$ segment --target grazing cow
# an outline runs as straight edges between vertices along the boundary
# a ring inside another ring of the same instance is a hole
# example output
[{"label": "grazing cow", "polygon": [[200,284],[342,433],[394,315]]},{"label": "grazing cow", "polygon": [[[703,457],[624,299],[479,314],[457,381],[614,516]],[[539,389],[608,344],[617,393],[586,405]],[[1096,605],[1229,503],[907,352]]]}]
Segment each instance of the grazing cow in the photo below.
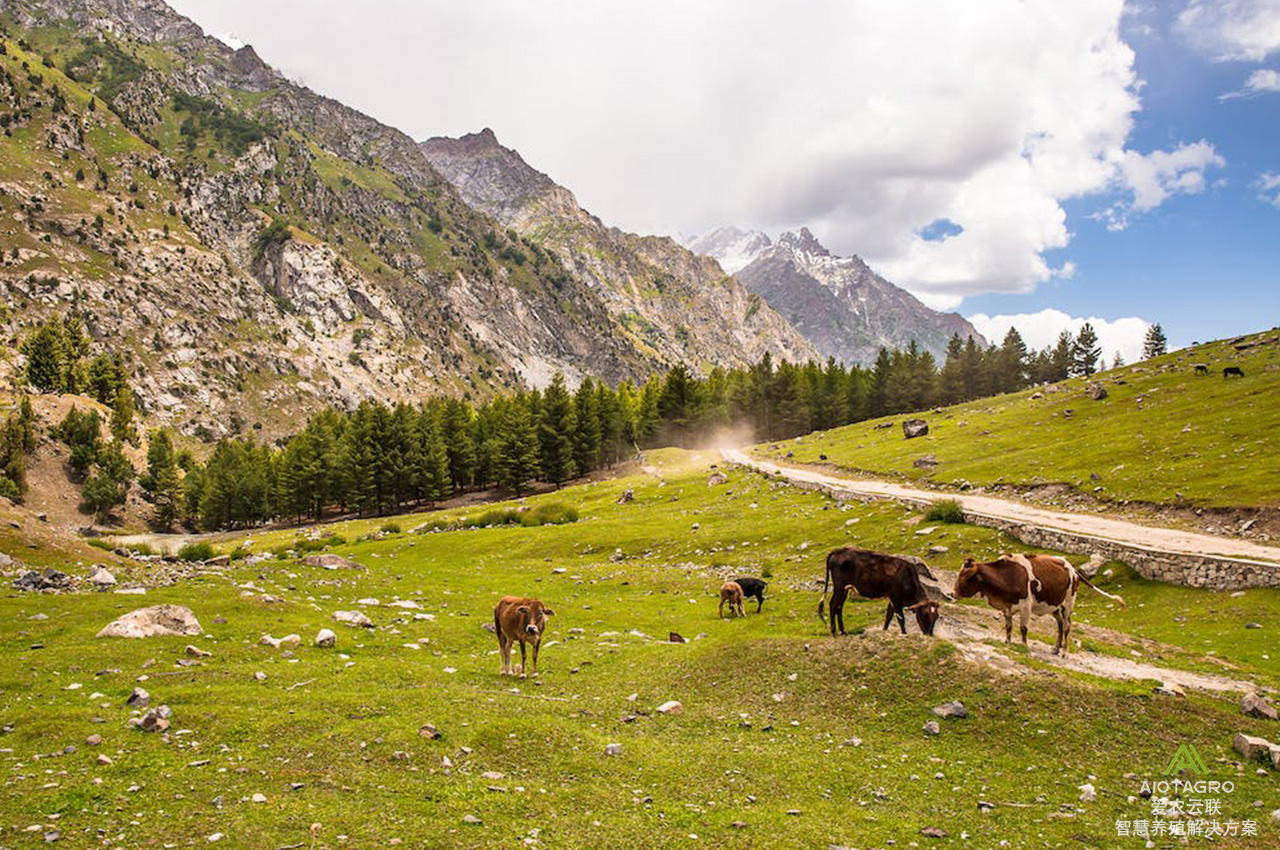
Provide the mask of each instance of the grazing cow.
[{"label": "grazing cow", "polygon": [[1006,642],[1011,642],[1013,614],[1019,614],[1022,643],[1027,644],[1028,621],[1032,615],[1052,615],[1058,627],[1053,654],[1066,654],[1069,650],[1071,618],[1080,582],[1127,608],[1123,599],[1098,588],[1082,575],[1064,558],[1037,554],[1006,554],[991,562],[976,562],[971,558],[966,559],[955,583],[955,595],[964,598],[980,595],[1005,616]]},{"label": "grazing cow", "polygon": [[757,613],[760,613],[764,599],[764,592],[767,586],[767,582],[757,578],[747,577],[736,577],[732,580],[737,583],[741,588],[744,596],[744,601],[747,598],[756,598],[758,602]]},{"label": "grazing cow", "polygon": [[1208,375],[1208,368],[1207,364],[1202,363],[1194,364],[1194,371],[1196,375],[1203,374]]},{"label": "grazing cow", "polygon": [[1232,376],[1236,376],[1242,378],[1244,377],[1244,372],[1240,367],[1236,366],[1223,367],[1223,375],[1224,379]]},{"label": "grazing cow", "polygon": [[902,557],[853,547],[842,547],[834,550],[827,555],[823,591],[818,608],[818,617],[823,620],[828,583],[833,584],[830,611],[830,632],[835,637],[838,621],[840,634],[846,634],[843,619],[843,605],[851,591],[867,598],[889,598],[883,629],[887,629],[895,616],[904,635],[906,631],[904,610],[912,611],[923,634],[932,635],[940,610],[938,604],[930,600],[922,583],[915,564]]},{"label": "grazing cow", "polygon": [[728,604],[731,616],[745,616],[743,605],[744,594],[743,589],[737,581],[729,581],[722,584],[720,591],[719,612],[719,617],[723,618],[725,605]]},{"label": "grazing cow", "polygon": [[538,599],[504,596],[494,609],[494,624],[500,648],[502,675],[516,675],[511,662],[511,651],[513,644],[519,642],[521,653],[520,677],[525,678],[526,645],[531,643],[533,675],[538,676],[537,662],[540,643],[545,631],[547,619],[555,613]]}]

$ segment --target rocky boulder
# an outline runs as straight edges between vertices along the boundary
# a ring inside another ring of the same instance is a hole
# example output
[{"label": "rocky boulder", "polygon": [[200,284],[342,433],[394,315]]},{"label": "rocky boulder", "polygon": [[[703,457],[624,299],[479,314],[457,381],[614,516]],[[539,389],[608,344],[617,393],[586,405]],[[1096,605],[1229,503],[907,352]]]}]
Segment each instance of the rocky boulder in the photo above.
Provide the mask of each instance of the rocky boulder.
[{"label": "rocky boulder", "polygon": [[1091,399],[1097,401],[1107,398],[1108,394],[1107,390],[1100,383],[1089,383],[1086,388],[1086,394]]},{"label": "rocky boulder", "polygon": [[939,462],[935,454],[927,454],[918,458],[913,461],[913,468],[930,469],[937,467]]},{"label": "rocky boulder", "polygon": [[66,574],[51,568],[47,568],[40,572],[31,570],[24,573],[12,582],[12,586],[17,589],[42,592],[51,591],[69,590],[74,588],[74,581]]},{"label": "rocky boulder", "polygon": [[302,559],[302,563],[307,566],[318,567],[331,570],[342,569],[364,570],[363,566],[354,561],[339,555],[330,553],[306,556]]},{"label": "rocky boulder", "polygon": [[157,636],[188,636],[201,634],[203,630],[191,609],[184,606],[164,604],[135,610],[117,619],[106,626],[96,635],[100,638],[106,637],[143,638]]},{"label": "rocky boulder", "polygon": [[117,584],[117,580],[111,572],[104,566],[100,564],[94,564],[88,581],[100,590],[106,591]]},{"label": "rocky boulder", "polygon": [[1267,697],[1256,693],[1251,693],[1244,696],[1241,702],[1241,712],[1248,716],[1260,719],[1275,721],[1280,720],[1280,713]]},{"label": "rocky boulder", "polygon": [[929,434],[929,427],[927,421],[920,419],[908,419],[901,424],[905,439],[911,439]]},{"label": "rocky boulder", "polygon": [[370,618],[361,611],[335,611],[332,616],[332,619],[338,622],[355,627],[374,628],[374,624]]}]

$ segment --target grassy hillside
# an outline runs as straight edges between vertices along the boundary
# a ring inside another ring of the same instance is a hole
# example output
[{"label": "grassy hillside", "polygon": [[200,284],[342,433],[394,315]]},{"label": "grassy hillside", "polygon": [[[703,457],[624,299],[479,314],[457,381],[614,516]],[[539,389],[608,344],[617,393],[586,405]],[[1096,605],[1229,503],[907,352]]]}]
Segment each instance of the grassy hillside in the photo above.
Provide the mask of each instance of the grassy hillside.
[{"label": "grassy hillside", "polygon": [[[1149,802],[1126,803],[1143,778],[1157,778],[1181,742],[1195,743],[1215,778],[1236,782],[1225,817],[1266,817],[1250,801],[1274,799],[1274,779],[1235,764],[1229,745],[1234,731],[1274,732],[1239,715],[1233,699],[1196,695],[1176,700],[1152,697],[1149,683],[1116,683],[1046,670],[1011,677],[966,663],[948,642],[919,636],[825,639],[812,586],[828,548],[846,541],[925,556],[930,545],[947,544],[956,563],[963,553],[992,554],[1010,542],[990,530],[956,525],[918,536],[919,516],[895,504],[847,505],[735,470],[725,486],[707,487],[707,459],[666,451],[651,456],[652,471],[528,500],[573,504],[582,518],[569,525],[410,534],[420,516],[400,519],[404,532],[378,532],[381,521],[335,527],[351,541],[334,549],[369,567],[366,572],[322,570],[288,558],[233,562],[227,579],[211,576],[133,597],[92,594],[0,598],[0,696],[0,845],[33,848],[54,828],[72,845],[204,847],[216,832],[233,847],[565,847],[569,848],[882,846],[891,841],[943,847],[992,846],[1011,836],[1035,836],[1036,846],[1108,846],[1118,818],[1149,817]],[[1153,621],[1167,663],[1208,664],[1200,640],[1212,638],[1220,663],[1280,685],[1280,658],[1230,639],[1228,622],[1200,616],[1217,607],[1263,619],[1272,635],[1280,593],[1254,590],[1240,597],[1133,584],[1114,579],[1143,611],[1167,610],[1171,599],[1190,620],[1174,632]],[[499,678],[495,638],[481,628],[501,593],[537,594],[555,609],[539,681]],[[100,626],[137,604],[190,604],[208,633],[195,639],[95,640]],[[772,575],[771,593],[762,615],[718,622],[713,591],[730,570]],[[139,683],[175,712],[168,738],[129,729],[124,698]],[[1090,624],[1125,617],[1086,597],[1077,610],[1081,638],[1103,652],[1126,652]],[[921,733],[931,707],[955,698],[970,708],[970,720],[946,722],[940,738]],[[300,532],[273,532],[239,543],[252,552],[296,545]],[[331,612],[361,607],[379,628],[359,631],[331,622]],[[262,633],[303,635],[304,645],[291,654],[257,644]],[[873,602],[852,604],[850,626],[878,624],[883,607]],[[339,632],[333,651],[309,646],[322,625]],[[193,666],[177,666],[189,642],[213,653]],[[684,703],[682,716],[659,716],[654,708],[669,698]],[[1089,781],[1099,789],[1097,802],[1080,803],[1077,786]],[[439,727],[440,741],[417,735],[424,722]],[[691,639],[682,646],[662,641],[671,630]],[[926,826],[945,830],[943,840],[920,837]],[[396,600],[414,600],[421,609],[387,607]],[[621,743],[621,756],[603,755],[607,743]],[[1235,838],[1220,847],[1263,846]],[[627,487],[635,501],[616,504]]]},{"label": "grassy hillside", "polygon": [[[1280,344],[1274,330],[1233,340],[1204,344],[1093,377],[1109,394],[1098,402],[1084,394],[1089,380],[1080,379],[918,414],[929,422],[929,435],[906,441],[898,423],[912,415],[887,417],[760,448],[763,455],[948,485],[968,482],[974,486],[1063,484],[1100,499],[1211,507],[1280,507],[1280,454],[1275,449],[1280,419]],[[1223,379],[1221,369],[1236,364],[1246,373],[1244,379]],[[938,465],[916,469],[913,462],[932,453]],[[1194,374],[1195,363],[1208,364],[1209,375]]]}]

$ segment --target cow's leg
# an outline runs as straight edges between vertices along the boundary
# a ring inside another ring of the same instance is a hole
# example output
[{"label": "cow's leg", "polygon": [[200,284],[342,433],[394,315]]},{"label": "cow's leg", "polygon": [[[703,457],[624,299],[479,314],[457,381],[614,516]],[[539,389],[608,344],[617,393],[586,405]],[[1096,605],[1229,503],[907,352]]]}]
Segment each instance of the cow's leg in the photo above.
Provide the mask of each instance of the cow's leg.
[{"label": "cow's leg", "polygon": [[1006,639],[1006,643],[1011,643],[1013,612],[1011,608],[1004,611]]},{"label": "cow's leg", "polygon": [[510,672],[510,642],[500,632],[499,636],[500,652],[500,675],[508,675]]},{"label": "cow's leg", "polygon": [[738,615],[745,618],[745,614],[744,601],[739,599],[737,603]]},{"label": "cow's leg", "polygon": [[1061,653],[1061,649],[1063,641],[1063,621],[1061,608],[1053,610],[1052,614],[1056,627],[1055,644],[1053,648],[1053,654],[1057,655]]},{"label": "cow's leg", "polygon": [[846,593],[843,586],[837,585],[832,592],[829,614],[830,618],[830,631],[832,636],[836,636],[837,632],[837,619],[839,622],[840,634],[844,634],[844,629],[842,615],[842,609],[846,597]]},{"label": "cow's leg", "polygon": [[532,675],[536,678],[538,675],[538,656],[540,645],[540,640],[533,643],[532,648]]},{"label": "cow's leg", "polygon": [[907,631],[905,623],[906,623],[904,609],[900,606],[896,606],[896,614],[902,635],[906,635]]},{"label": "cow's leg", "polygon": [[887,631],[892,622],[894,614],[894,607],[892,602],[888,602],[886,608],[885,618],[882,630]]},{"label": "cow's leg", "polygon": [[527,649],[525,641],[521,640],[519,643],[521,651],[520,677],[525,679],[526,673],[526,658]]},{"label": "cow's leg", "polygon": [[761,612],[763,601],[763,594],[760,594],[757,598],[758,602],[757,611],[758,615]]},{"label": "cow's leg", "polygon": [[1028,628],[1030,617],[1030,601],[1029,600],[1021,606],[1019,612],[1020,630],[1022,643],[1026,646],[1028,645]]},{"label": "cow's leg", "polygon": [[723,596],[722,596],[719,603],[718,612],[718,618],[723,620],[724,614],[724,608],[725,600]]}]

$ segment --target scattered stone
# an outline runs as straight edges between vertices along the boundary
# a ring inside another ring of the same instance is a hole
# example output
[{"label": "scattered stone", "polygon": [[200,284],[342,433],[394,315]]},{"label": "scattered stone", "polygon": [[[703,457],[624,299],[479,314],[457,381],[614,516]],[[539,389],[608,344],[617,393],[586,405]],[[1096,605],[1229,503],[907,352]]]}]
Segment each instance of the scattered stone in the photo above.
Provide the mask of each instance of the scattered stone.
[{"label": "scattered stone", "polygon": [[617,500],[617,504],[624,504],[632,502],[634,499],[634,491],[631,489],[625,489]]},{"label": "scattered stone", "polygon": [[106,755],[99,753],[96,758],[96,763],[101,766],[108,766],[112,764],[113,760]]},{"label": "scattered stone", "polygon": [[1079,801],[1086,803],[1094,802],[1097,796],[1095,787],[1090,783],[1086,783],[1077,787],[1080,791]]},{"label": "scattered stone", "polygon": [[215,843],[221,840],[224,836],[221,832],[216,832],[206,836],[206,841],[209,843]]},{"label": "scattered stone", "polygon": [[941,732],[941,728],[939,723],[935,720],[930,720],[924,724],[923,731],[926,735],[933,736],[938,736]]},{"label": "scattered stone", "polygon": [[149,706],[150,697],[148,692],[140,687],[135,687],[126,701],[126,705],[136,708],[143,708]]},{"label": "scattered stone", "polygon": [[956,700],[933,708],[932,712],[939,717],[945,719],[964,719],[968,717],[968,712],[966,708],[960,701]]},{"label": "scattered stone", "polygon": [[263,803],[267,802],[267,797],[260,793],[256,793],[251,796],[251,801],[255,803]]},{"label": "scattered stone", "polygon": [[1031,400],[1039,400],[1044,398],[1044,393],[1039,391],[1035,391],[1031,396]]},{"label": "scattered stone", "polygon": [[190,636],[202,634],[203,630],[191,609],[178,605],[164,604],[134,610],[110,623],[97,634],[98,638],[107,637],[140,638],[158,636]]},{"label": "scattered stone", "polygon": [[604,755],[609,756],[618,756],[622,754],[622,745],[618,743],[608,743],[604,749]]},{"label": "scattered stone", "polygon": [[226,566],[230,564],[231,559],[229,554],[221,554],[205,560],[201,563],[205,566],[209,567]]},{"label": "scattered stone", "polygon": [[674,643],[687,643],[687,640],[683,636],[676,632],[673,631],[669,633],[669,642]]},{"label": "scattered stone", "polygon": [[1185,691],[1181,686],[1173,682],[1165,682],[1153,688],[1152,692],[1156,695],[1174,697],[1185,697]]},{"label": "scattered stone", "polygon": [[374,628],[374,623],[364,612],[356,610],[350,611],[340,611],[333,612],[332,619],[338,622],[355,627]]},{"label": "scattered stone", "polygon": [[147,712],[136,725],[145,732],[163,732],[169,729],[172,712],[167,705],[163,705]]},{"label": "scattered stone", "polygon": [[280,638],[275,638],[268,634],[264,634],[259,640],[259,644],[273,647],[274,648],[292,648],[300,645],[301,639],[299,635],[295,634],[290,634]]},{"label": "scattered stone", "polygon": [[683,711],[683,705],[679,701],[671,700],[665,702],[658,706],[657,710],[659,713],[671,715],[680,715]]},{"label": "scattered stone", "polygon": [[719,486],[727,483],[728,478],[723,472],[715,472],[708,477],[707,482],[707,486],[710,487]]},{"label": "scattered stone", "polygon": [[253,674],[253,678],[259,682],[265,682],[267,679],[267,674],[262,671],[258,671]]},{"label": "scattered stone", "polygon": [[932,468],[938,466],[939,462],[935,454],[927,454],[913,460],[913,468]]},{"label": "scattered stone", "polygon": [[337,636],[331,629],[325,628],[321,628],[317,634],[314,642],[317,647],[326,648],[335,647]]},{"label": "scattered stone", "polygon": [[935,555],[944,554],[949,551],[949,547],[942,545],[932,545],[929,550],[930,554]]},{"label": "scattered stone", "polygon": [[100,734],[95,733],[87,736],[85,743],[89,746],[99,746],[102,742],[102,738]]},{"label": "scattered stone", "polygon": [[617,563],[623,561],[625,556],[622,549],[617,547],[609,557],[610,562]]},{"label": "scattered stone", "polygon": [[52,568],[47,568],[40,572],[31,570],[24,573],[12,582],[12,586],[17,589],[33,591],[52,591],[69,590],[74,588],[74,580],[66,574]]},{"label": "scattered stone", "polygon": [[192,657],[201,658],[211,657],[213,653],[201,649],[192,644],[188,644],[184,650],[185,654]]},{"label": "scattered stone", "polygon": [[1107,398],[1108,394],[1107,390],[1100,383],[1089,383],[1086,388],[1086,394],[1091,400],[1099,401]]},{"label": "scattered stone", "polygon": [[905,439],[911,439],[929,434],[929,427],[926,421],[921,419],[908,419],[901,424]]},{"label": "scattered stone", "polygon": [[1275,721],[1280,720],[1280,713],[1267,697],[1256,693],[1251,693],[1244,696],[1241,703],[1241,713],[1259,719]]},{"label": "scattered stone", "polygon": [[944,838],[947,834],[944,830],[934,827],[925,827],[920,830],[921,834],[927,837],[936,838]]},{"label": "scattered stone", "polygon": [[1256,622],[1248,622],[1245,624],[1245,628],[1250,630],[1263,628],[1261,624]]},{"label": "scattered stone", "polygon": [[94,564],[88,580],[92,584],[100,590],[106,590],[118,583],[113,574],[104,566],[100,564]]},{"label": "scattered stone", "polygon": [[748,825],[744,822],[735,820],[730,824],[731,828],[738,830],[746,829]]},{"label": "scattered stone", "polygon": [[352,560],[333,553],[326,553],[306,556],[302,560],[303,565],[333,570],[342,569],[364,570],[363,566]]},{"label": "scattered stone", "polygon": [[1264,738],[1239,733],[1234,737],[1233,747],[1246,761],[1250,761],[1269,756],[1269,752],[1272,745]]},{"label": "scattered stone", "polygon": [[471,825],[482,825],[483,821],[481,819],[470,814],[463,815],[462,822]]}]

